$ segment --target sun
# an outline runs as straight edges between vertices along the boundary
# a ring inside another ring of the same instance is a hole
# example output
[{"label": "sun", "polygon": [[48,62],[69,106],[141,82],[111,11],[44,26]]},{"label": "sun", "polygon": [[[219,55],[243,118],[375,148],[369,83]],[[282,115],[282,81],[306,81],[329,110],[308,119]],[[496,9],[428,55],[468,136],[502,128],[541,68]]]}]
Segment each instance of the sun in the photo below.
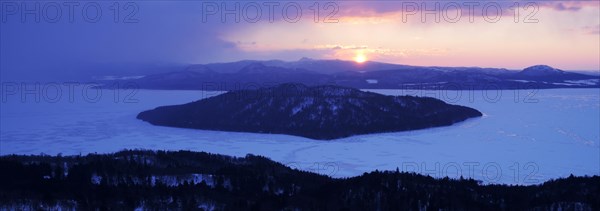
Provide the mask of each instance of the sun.
[{"label": "sun", "polygon": [[356,53],[358,54],[354,57],[354,61],[358,63],[363,63],[367,61],[367,57],[362,53]]}]

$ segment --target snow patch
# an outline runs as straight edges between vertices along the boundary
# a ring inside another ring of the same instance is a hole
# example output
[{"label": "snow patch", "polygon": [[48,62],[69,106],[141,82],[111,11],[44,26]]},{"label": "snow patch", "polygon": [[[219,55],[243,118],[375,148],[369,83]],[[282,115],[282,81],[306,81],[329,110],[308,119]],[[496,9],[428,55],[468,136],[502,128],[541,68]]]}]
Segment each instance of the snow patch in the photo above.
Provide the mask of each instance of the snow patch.
[{"label": "snow patch", "polygon": [[569,83],[581,85],[595,85],[599,83],[600,79],[589,79],[585,80],[566,80],[563,82]]},{"label": "snow patch", "polygon": [[103,177],[98,175],[95,172],[91,177],[91,182],[92,184],[99,185],[101,182]]},{"label": "snow patch", "polygon": [[366,82],[370,84],[377,84],[378,82],[378,80],[374,79],[367,79]]},{"label": "snow patch", "polygon": [[524,80],[509,80],[512,81],[524,83],[527,83],[534,82],[536,81]]},{"label": "snow patch", "polygon": [[191,174],[187,175],[154,175],[150,177],[150,181],[152,186],[154,186],[158,183],[164,184],[164,185],[172,187],[183,185],[186,182],[193,185],[198,184],[204,182],[211,187],[215,187],[215,181],[212,175],[208,174]]},{"label": "snow patch", "polygon": [[295,115],[300,112],[305,108],[308,107],[314,103],[314,99],[312,98],[304,98],[302,102],[295,106],[292,110],[291,116]]}]

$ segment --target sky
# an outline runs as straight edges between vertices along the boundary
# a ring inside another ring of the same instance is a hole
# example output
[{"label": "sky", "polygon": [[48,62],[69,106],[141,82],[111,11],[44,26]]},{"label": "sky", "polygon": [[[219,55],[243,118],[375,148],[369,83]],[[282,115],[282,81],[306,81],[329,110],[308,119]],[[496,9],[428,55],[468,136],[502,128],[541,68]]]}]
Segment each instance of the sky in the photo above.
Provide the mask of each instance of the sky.
[{"label": "sky", "polygon": [[0,76],[2,80],[15,80],[27,78],[62,78],[83,74],[107,75],[119,71],[138,74],[164,67],[178,68],[190,64],[237,61],[247,59],[268,60],[272,59],[297,60],[301,58],[355,60],[358,56],[363,60],[426,66],[465,66],[498,67],[519,70],[532,65],[543,64],[566,70],[600,71],[600,5],[599,1],[372,1],[302,1],[98,1],[42,1],[0,1]]}]

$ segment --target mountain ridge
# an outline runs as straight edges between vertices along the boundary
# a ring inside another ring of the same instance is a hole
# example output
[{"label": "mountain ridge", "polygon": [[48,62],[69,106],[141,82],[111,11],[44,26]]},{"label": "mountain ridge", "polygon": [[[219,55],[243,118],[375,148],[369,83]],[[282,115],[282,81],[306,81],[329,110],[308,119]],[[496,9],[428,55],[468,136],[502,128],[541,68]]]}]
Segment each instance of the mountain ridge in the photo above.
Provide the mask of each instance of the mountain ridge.
[{"label": "mountain ridge", "polygon": [[350,61],[336,60],[317,60],[304,58],[298,61],[288,62],[277,60],[260,61],[256,60],[245,60],[229,63],[215,63],[189,66],[182,71],[174,72],[190,72],[190,77],[184,78],[179,82],[170,77],[169,73],[154,74],[135,79],[119,80],[120,82],[137,84],[139,88],[150,89],[229,90],[251,87],[263,87],[285,83],[301,83],[309,85],[318,85],[331,84],[362,89],[454,89],[459,90],[482,89],[534,89],[557,88],[600,88],[600,76],[596,76],[564,71],[545,65],[535,65],[519,71],[514,71],[503,68],[417,66],[401,65],[368,61],[362,64]]}]

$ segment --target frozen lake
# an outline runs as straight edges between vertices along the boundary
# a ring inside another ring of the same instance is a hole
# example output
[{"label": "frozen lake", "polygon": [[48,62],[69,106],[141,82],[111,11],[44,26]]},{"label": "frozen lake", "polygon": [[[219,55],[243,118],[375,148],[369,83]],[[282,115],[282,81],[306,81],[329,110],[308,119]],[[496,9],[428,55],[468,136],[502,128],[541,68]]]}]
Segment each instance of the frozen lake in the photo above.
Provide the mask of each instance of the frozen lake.
[{"label": "frozen lake", "polygon": [[59,96],[52,87],[33,94],[2,92],[0,127],[0,154],[40,154],[63,155],[113,152],[124,149],[185,150],[203,151],[236,156],[243,156],[249,153],[265,156],[293,167],[338,177],[357,176],[367,171],[399,169],[427,174],[437,177],[473,177],[488,183],[532,184],[570,175],[598,175],[600,170],[600,89],[552,89],[533,92],[529,90],[451,91],[375,90],[370,91],[391,95],[423,95],[438,98],[450,103],[472,107],[484,113],[484,117],[472,119],[452,126],[414,131],[356,136],[332,141],[319,141],[295,136],[208,131],[154,126],[134,118],[139,112],[159,106],[185,103],[218,94],[218,92],[140,90],[134,93],[128,90],[99,90],[87,89],[88,95],[83,95],[80,88],[70,91],[64,86]]}]

